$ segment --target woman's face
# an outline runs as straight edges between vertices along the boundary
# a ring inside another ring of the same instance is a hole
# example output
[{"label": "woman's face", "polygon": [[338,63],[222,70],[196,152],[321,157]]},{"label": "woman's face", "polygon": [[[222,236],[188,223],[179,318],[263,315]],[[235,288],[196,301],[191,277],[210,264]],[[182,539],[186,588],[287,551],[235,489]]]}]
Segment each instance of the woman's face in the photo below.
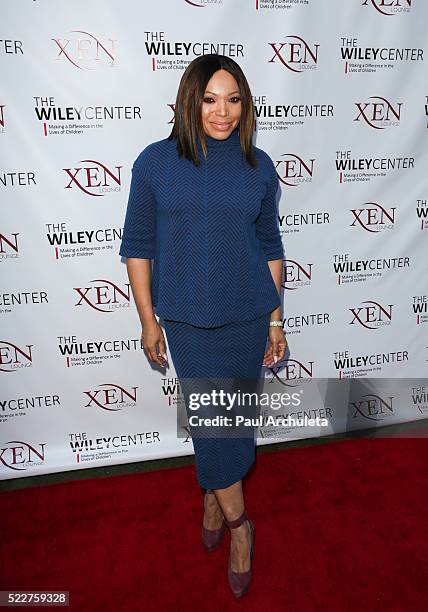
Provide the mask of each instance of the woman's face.
[{"label": "woman's face", "polygon": [[203,126],[206,134],[216,139],[226,139],[239,123],[241,112],[241,99],[236,80],[230,73],[223,69],[220,69],[213,74],[206,87],[204,94],[201,113]]}]

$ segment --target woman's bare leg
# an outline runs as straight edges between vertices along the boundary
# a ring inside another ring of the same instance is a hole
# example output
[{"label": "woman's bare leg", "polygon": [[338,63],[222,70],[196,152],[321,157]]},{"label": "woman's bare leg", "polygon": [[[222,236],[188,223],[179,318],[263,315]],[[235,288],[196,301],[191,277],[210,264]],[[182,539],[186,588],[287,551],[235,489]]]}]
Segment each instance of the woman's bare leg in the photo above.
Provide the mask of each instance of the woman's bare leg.
[{"label": "woman's bare leg", "polygon": [[[234,572],[244,572],[250,570],[250,550],[251,536],[246,520],[243,524],[236,528],[230,529],[231,537],[231,567]],[[237,481],[229,487],[221,489],[213,489],[216,497],[226,519],[230,521],[238,519],[242,514],[245,508],[242,487],[242,481]]]},{"label": "woman's bare leg", "polygon": [[219,505],[215,493],[204,494],[204,511],[203,526],[208,529],[213,530],[219,529],[223,522],[223,514],[220,506]]}]

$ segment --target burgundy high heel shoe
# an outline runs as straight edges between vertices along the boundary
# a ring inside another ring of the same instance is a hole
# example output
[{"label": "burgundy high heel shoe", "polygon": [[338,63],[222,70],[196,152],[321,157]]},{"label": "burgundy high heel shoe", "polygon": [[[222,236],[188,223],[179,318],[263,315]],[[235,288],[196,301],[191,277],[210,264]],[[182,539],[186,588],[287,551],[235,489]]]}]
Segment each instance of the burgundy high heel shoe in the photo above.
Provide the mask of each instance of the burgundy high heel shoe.
[{"label": "burgundy high heel shoe", "polygon": [[[252,568],[245,572],[236,572],[231,569],[231,558],[229,554],[228,578],[230,587],[235,597],[239,598],[246,593],[250,585],[252,578]],[[241,516],[237,519],[233,521],[229,521],[225,518],[225,522],[228,527],[233,529],[238,527],[246,521],[248,522],[251,536],[250,555],[250,562],[252,562],[254,549],[255,531],[255,527],[247,515],[245,509]]]},{"label": "burgundy high heel shoe", "polygon": [[[225,522],[223,518],[223,522],[220,528],[214,530],[208,529],[202,526],[201,537],[203,545],[208,552],[214,551],[221,543],[223,539],[225,531]],[[207,489],[206,494],[214,494],[211,489]]]}]

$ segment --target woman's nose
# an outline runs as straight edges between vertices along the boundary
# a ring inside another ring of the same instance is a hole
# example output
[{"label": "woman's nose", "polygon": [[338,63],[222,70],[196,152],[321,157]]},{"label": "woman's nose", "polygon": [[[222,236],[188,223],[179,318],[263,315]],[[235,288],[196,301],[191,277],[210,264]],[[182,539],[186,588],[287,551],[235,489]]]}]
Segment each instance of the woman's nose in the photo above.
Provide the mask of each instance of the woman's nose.
[{"label": "woman's nose", "polygon": [[219,102],[216,109],[216,114],[220,115],[222,116],[227,115],[227,107],[226,103]]}]

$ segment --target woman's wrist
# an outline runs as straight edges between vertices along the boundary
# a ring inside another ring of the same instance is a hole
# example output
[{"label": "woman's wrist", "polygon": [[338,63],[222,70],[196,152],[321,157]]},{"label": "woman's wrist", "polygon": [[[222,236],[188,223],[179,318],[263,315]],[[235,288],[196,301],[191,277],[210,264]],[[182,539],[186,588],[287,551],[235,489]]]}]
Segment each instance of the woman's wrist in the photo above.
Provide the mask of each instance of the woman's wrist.
[{"label": "woman's wrist", "polygon": [[152,330],[158,326],[158,322],[156,318],[154,317],[151,319],[146,319],[142,321],[141,328],[142,333],[146,333],[148,331]]},{"label": "woman's wrist", "polygon": [[155,313],[152,306],[144,306],[140,308],[140,319],[142,326],[155,322],[157,322],[157,320],[155,316]]}]

